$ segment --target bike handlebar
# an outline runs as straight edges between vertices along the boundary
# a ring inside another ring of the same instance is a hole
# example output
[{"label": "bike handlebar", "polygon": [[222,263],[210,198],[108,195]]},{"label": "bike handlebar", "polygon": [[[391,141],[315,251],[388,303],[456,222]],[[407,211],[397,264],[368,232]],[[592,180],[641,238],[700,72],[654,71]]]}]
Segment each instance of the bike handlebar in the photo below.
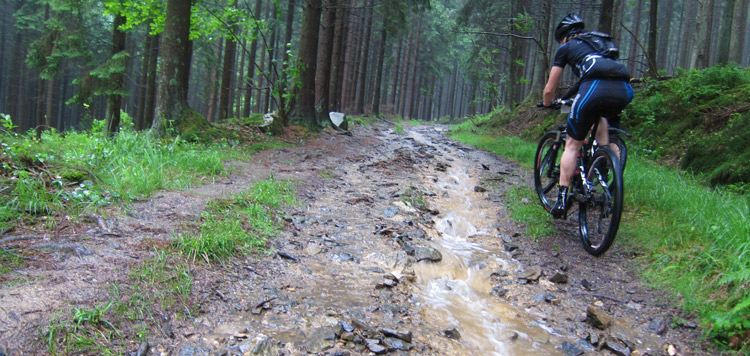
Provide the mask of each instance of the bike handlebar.
[{"label": "bike handlebar", "polygon": [[568,106],[572,105],[573,100],[571,99],[563,99],[557,98],[559,99],[554,99],[550,105],[546,107],[543,103],[543,100],[539,102],[536,106],[540,108],[551,109],[560,109],[563,105]]}]

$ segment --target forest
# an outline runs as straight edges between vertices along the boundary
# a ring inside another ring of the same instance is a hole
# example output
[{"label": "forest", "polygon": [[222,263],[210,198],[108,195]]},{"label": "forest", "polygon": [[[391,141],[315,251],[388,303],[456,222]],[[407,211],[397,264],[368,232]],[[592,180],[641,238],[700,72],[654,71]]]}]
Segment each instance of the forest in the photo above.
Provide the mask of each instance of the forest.
[{"label": "forest", "polygon": [[471,0],[148,0],[3,0],[0,5],[0,112],[8,115],[23,133],[30,129],[63,131],[88,129],[95,120],[105,120],[108,133],[118,131],[125,113],[137,130],[178,126],[183,131],[202,128],[205,123],[231,118],[249,118],[274,111],[282,124],[296,122],[319,124],[331,110],[352,114],[387,114],[423,120],[464,117],[489,112],[499,107],[513,107],[527,100],[538,100],[557,44],[552,38],[553,29],[563,16],[574,11],[584,17],[588,29],[611,33],[618,43],[621,57],[635,78],[673,76],[675,71],[706,68],[716,64],[733,63],[743,67],[749,65],[748,0],[663,0],[507,1]]}]

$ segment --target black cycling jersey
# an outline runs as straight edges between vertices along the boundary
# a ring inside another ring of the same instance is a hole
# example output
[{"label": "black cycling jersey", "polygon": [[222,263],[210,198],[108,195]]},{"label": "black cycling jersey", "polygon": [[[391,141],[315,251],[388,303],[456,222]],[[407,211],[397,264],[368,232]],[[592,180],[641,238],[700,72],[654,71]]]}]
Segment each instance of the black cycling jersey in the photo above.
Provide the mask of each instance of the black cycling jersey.
[{"label": "black cycling jersey", "polygon": [[575,75],[581,78],[581,81],[592,79],[602,79],[606,78],[613,79],[630,80],[630,75],[627,69],[622,63],[617,60],[601,56],[589,45],[580,39],[573,38],[561,46],[556,53],[552,66],[557,66],[563,68],[569,64]]}]

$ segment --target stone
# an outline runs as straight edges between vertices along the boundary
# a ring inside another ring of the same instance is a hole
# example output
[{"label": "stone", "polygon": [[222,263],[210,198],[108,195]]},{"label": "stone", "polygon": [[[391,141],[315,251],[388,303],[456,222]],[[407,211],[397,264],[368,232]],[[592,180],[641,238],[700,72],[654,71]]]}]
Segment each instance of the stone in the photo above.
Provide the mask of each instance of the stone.
[{"label": "stone", "polygon": [[587,308],[587,317],[590,324],[596,328],[603,330],[608,328],[612,322],[612,317],[605,312],[597,308],[590,304]]},{"label": "stone", "polygon": [[460,340],[461,338],[460,332],[455,328],[451,328],[443,331],[443,336],[453,339]]},{"label": "stone", "polygon": [[408,342],[412,342],[412,332],[410,331],[405,331],[407,332],[395,330],[383,328],[379,329],[379,330],[384,336],[389,337],[395,338]]},{"label": "stone", "polygon": [[415,251],[415,257],[417,262],[425,260],[432,262],[437,262],[442,260],[442,254],[436,249],[429,247],[418,247]]},{"label": "stone", "polygon": [[579,356],[583,354],[584,352],[571,343],[566,341],[564,341],[561,345],[560,349],[564,352],[562,353],[566,356]]},{"label": "stone", "polygon": [[568,281],[568,275],[563,273],[557,272],[549,279],[551,282],[561,284],[566,284]]}]

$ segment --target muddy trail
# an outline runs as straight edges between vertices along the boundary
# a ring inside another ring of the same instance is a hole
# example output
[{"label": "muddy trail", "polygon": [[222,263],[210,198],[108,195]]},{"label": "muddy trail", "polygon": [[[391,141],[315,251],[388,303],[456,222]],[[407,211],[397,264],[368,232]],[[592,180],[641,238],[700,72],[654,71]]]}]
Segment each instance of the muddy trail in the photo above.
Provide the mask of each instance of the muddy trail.
[{"label": "muddy trail", "polygon": [[135,202],[127,214],[112,210],[103,219],[91,218],[87,224],[61,224],[54,233],[18,229],[5,237],[37,235],[38,239],[18,239],[16,247],[47,242],[49,248],[40,250],[0,288],[0,355],[28,355],[49,353],[41,331],[56,316],[70,312],[72,307],[100,305],[111,297],[111,285],[128,284],[127,270],[153,256],[156,246],[164,246],[188,223],[196,219],[210,200],[227,197],[268,176],[297,182],[299,205],[285,209],[283,234],[269,242],[269,254],[238,257],[223,267],[196,262],[191,268],[192,296],[201,308],[188,317],[160,313],[158,330],[149,330],[145,342],[130,341],[128,355],[691,355],[713,354],[699,342],[699,330],[666,299],[663,293],[645,288],[633,272],[633,256],[616,245],[601,258],[591,257],[580,248],[574,217],[557,223],[555,235],[534,242],[509,217],[505,207],[505,191],[531,182],[530,173],[496,156],[457,143],[444,136],[440,126],[407,127],[405,134],[394,133],[391,126],[382,122],[371,127],[357,127],[349,134],[328,131],[295,147],[257,153],[251,163],[228,163],[229,175],[210,184],[184,192],[161,192],[147,201]]}]

